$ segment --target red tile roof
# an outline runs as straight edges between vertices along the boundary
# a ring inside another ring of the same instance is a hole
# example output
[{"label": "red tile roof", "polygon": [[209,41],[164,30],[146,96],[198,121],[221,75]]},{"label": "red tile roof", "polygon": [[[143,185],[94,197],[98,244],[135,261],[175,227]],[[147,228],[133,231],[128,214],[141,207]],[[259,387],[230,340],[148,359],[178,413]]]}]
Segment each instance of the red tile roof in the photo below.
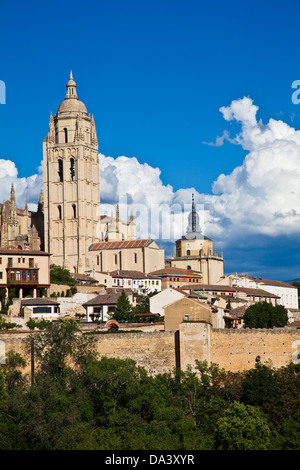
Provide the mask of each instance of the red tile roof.
[{"label": "red tile roof", "polygon": [[50,253],[38,250],[20,249],[16,247],[12,246],[6,246],[0,248],[0,254],[12,254],[29,255],[35,255],[46,256],[50,256]]},{"label": "red tile roof", "polygon": [[133,270],[114,270],[116,271],[112,271],[109,273],[111,277],[116,278],[136,279],[158,279],[158,277],[151,274],[146,274],[142,272]]},{"label": "red tile roof", "polygon": [[173,275],[177,275],[190,277],[193,276],[202,277],[201,273],[191,270],[174,267],[165,267],[165,268],[149,273],[156,276]]},{"label": "red tile roof", "polygon": [[107,305],[113,305],[117,304],[118,298],[120,297],[121,293],[120,291],[119,293],[113,294],[101,294],[97,296],[83,304],[83,306],[88,306]]},{"label": "red tile roof", "polygon": [[271,298],[275,298],[279,299],[280,297],[276,295],[259,288],[255,289],[251,288],[237,287],[233,287],[225,285],[203,285],[197,284],[199,285],[192,285],[182,286],[181,288],[186,290],[190,289],[194,291],[197,290],[207,292],[233,292],[237,293],[241,292],[246,294],[248,296],[262,297]]},{"label": "red tile roof", "polygon": [[106,242],[106,241],[96,243],[90,248],[90,252],[91,251],[107,250],[114,249],[139,248],[146,247],[150,245],[153,241],[152,239],[142,239],[138,240],[130,240]]}]

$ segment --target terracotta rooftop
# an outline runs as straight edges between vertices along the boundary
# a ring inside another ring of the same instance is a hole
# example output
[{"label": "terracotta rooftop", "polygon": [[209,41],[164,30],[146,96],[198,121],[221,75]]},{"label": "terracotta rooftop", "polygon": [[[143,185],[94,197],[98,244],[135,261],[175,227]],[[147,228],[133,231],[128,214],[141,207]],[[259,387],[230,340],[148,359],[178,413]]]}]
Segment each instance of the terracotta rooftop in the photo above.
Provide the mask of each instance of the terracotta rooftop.
[{"label": "terracotta rooftop", "polygon": [[256,282],[260,282],[266,285],[276,286],[281,287],[286,287],[293,288],[297,289],[297,287],[292,285],[293,284],[286,283],[288,282],[270,280],[257,278],[253,278]]},{"label": "terracotta rooftop", "polygon": [[83,306],[88,306],[113,305],[117,304],[117,302],[121,294],[121,292],[118,293],[106,294],[99,295],[90,300],[83,304]]},{"label": "terracotta rooftop", "polygon": [[246,275],[240,274],[242,275],[234,275],[240,278],[246,278],[254,281],[258,283],[262,283],[266,285],[268,285],[282,287],[297,288],[297,287],[292,285],[292,284],[282,281],[271,280],[262,278],[254,277],[248,276],[250,275]]},{"label": "terracotta rooftop", "polygon": [[269,298],[275,298],[279,299],[280,297],[276,295],[266,291],[262,289],[256,288],[258,289],[239,287],[235,286],[233,287],[225,285],[203,285],[200,284],[196,285],[189,286],[191,285],[182,286],[181,289],[197,291],[197,290],[205,292],[227,292],[244,293],[248,296],[262,297]]},{"label": "terracotta rooftop", "polygon": [[46,297],[44,298],[27,298],[22,300],[21,302],[22,306],[34,306],[38,305],[41,306],[54,305],[58,305],[60,304],[56,301]]},{"label": "terracotta rooftop", "polygon": [[38,250],[20,249],[16,247],[12,246],[6,246],[0,248],[0,253],[3,254],[11,254],[30,255],[35,255],[46,256],[50,256],[50,253]]},{"label": "terracotta rooftop", "polygon": [[133,270],[116,270],[110,272],[110,276],[114,278],[119,278],[138,279],[158,279],[158,277],[151,274],[146,274],[142,272]]},{"label": "terracotta rooftop", "polygon": [[246,309],[246,308],[245,304],[244,306],[237,307],[231,310],[227,313],[227,317],[243,317]]},{"label": "terracotta rooftop", "polygon": [[237,288],[226,285],[208,285],[196,284],[192,286],[191,285],[181,286],[181,290],[182,289],[203,290],[204,291],[225,292],[236,292],[237,290]]},{"label": "terracotta rooftop", "polygon": [[99,282],[95,279],[85,274],[83,274],[71,273],[71,276],[78,281],[86,281],[98,283]]},{"label": "terracotta rooftop", "polygon": [[201,273],[191,270],[174,267],[165,267],[165,268],[149,273],[156,276],[167,275],[181,275],[189,277],[194,276],[202,277]]},{"label": "terracotta rooftop", "polygon": [[280,299],[280,296],[273,294],[262,289],[257,288],[257,289],[250,288],[238,287],[237,290],[238,292],[242,292],[247,294],[247,296],[263,297],[270,298],[275,298]]},{"label": "terracotta rooftop", "polygon": [[91,246],[90,251],[108,250],[113,249],[139,248],[141,248],[149,246],[153,241],[152,239],[142,239],[138,240],[130,240],[106,242],[107,241],[95,243]]},{"label": "terracotta rooftop", "polygon": [[106,290],[107,294],[116,293],[120,294],[124,290],[127,296],[130,295],[134,294],[133,293],[132,289],[128,288],[121,287],[115,286],[117,287],[106,288]]}]

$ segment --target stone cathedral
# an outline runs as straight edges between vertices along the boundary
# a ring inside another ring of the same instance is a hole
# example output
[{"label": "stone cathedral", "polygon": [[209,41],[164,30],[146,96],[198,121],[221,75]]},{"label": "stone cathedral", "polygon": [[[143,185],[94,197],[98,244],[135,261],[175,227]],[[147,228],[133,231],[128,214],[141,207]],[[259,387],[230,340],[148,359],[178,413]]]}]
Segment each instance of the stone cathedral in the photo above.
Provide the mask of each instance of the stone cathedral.
[{"label": "stone cathedral", "polygon": [[100,187],[99,176],[98,143],[94,119],[87,111],[86,106],[77,98],[76,85],[71,73],[67,86],[67,92],[64,100],[59,106],[55,116],[50,115],[49,130],[43,144],[44,203],[44,239],[45,251],[52,253],[52,263],[63,266],[73,272],[82,272],[89,267],[88,252],[88,247],[98,240],[97,233],[100,210]]},{"label": "stone cathedral", "polygon": [[110,271],[117,269],[145,269],[149,271],[164,267],[164,250],[159,248],[154,240],[136,240],[136,226],[132,213],[128,221],[121,220],[118,205],[111,216],[100,214],[100,181],[98,143],[94,117],[88,113],[85,104],[77,97],[77,86],[71,73],[66,86],[67,90],[65,98],[59,106],[55,115],[50,114],[49,129],[43,143],[43,188],[36,212],[28,211],[26,203],[24,209],[16,208],[14,189],[12,185],[10,200],[0,204],[0,247],[9,246],[27,250],[41,250],[51,254],[51,263],[65,267],[73,273],[84,273],[104,269]]}]

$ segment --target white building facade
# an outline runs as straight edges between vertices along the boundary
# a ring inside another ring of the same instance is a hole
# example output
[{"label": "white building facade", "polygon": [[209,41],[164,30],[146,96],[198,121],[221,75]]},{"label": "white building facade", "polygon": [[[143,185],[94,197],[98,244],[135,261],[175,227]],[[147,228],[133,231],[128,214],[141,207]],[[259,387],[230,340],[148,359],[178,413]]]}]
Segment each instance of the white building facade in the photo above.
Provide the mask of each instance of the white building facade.
[{"label": "white building facade", "polygon": [[298,288],[286,282],[269,280],[261,278],[257,278],[246,275],[231,274],[231,275],[225,277],[217,283],[223,285],[228,285],[232,286],[258,289],[262,289],[281,298],[279,303],[287,309],[298,309]]}]

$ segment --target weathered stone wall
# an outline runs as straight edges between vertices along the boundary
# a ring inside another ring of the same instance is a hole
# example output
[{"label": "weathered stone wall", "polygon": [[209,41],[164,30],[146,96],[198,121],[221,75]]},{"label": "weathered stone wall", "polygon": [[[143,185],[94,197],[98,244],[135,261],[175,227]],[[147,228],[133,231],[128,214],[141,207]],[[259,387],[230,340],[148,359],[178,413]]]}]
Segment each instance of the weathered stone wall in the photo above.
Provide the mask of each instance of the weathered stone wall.
[{"label": "weathered stone wall", "polygon": [[151,374],[155,374],[168,372],[172,372],[176,364],[175,346],[176,336],[175,332],[170,332],[159,331],[155,332],[120,333],[116,334],[101,334],[97,336],[97,349],[101,356],[104,356],[109,358],[114,357],[125,359],[129,358],[135,360],[137,364],[144,367]]},{"label": "weathered stone wall", "polygon": [[203,323],[190,323],[189,322],[180,324],[179,336],[180,354],[180,367],[182,370],[186,370],[187,366],[190,365],[194,367],[196,359],[200,361],[205,361],[210,362],[210,337],[211,329],[210,325]]},{"label": "weathered stone wall", "polygon": [[300,351],[300,329],[292,328],[275,328],[273,329],[212,329],[210,337],[210,359],[226,370],[237,371],[250,369],[255,366],[257,356],[261,358],[261,363],[268,364],[276,368],[287,365],[291,360],[295,361]]},{"label": "weathered stone wall", "polygon": [[[257,356],[261,357],[261,363],[270,365],[275,368],[287,365],[290,361],[299,362],[297,356],[300,352],[300,329],[288,328],[265,330],[235,329],[212,329],[209,325],[202,323],[181,323],[179,331],[159,331],[160,325],[152,325],[158,331],[149,331],[103,334],[96,335],[97,343],[97,349],[101,356],[125,359],[129,358],[135,360],[137,364],[144,367],[151,374],[155,374],[173,371],[175,367],[181,367],[184,371],[189,364],[193,367],[196,359],[216,363],[222,368],[235,372],[250,369],[255,366]],[[26,349],[26,339],[32,332],[0,332],[0,359],[1,363],[9,350],[13,350],[28,358],[28,363],[27,373],[30,371],[30,363]]]},{"label": "weathered stone wall", "polygon": [[[136,361],[138,365],[145,367],[149,374],[155,374],[167,372],[172,372],[176,364],[176,353],[175,349],[176,334],[172,332],[157,331],[147,332],[136,332],[104,334],[96,334],[96,348],[100,355],[110,358],[114,357],[122,359],[130,358]],[[0,360],[3,364],[3,359],[10,350],[17,352],[27,359],[28,365],[25,372],[29,373],[30,369],[29,352],[26,340],[32,332],[0,332]]]},{"label": "weathered stone wall", "polygon": [[0,332],[0,364],[4,364],[8,352],[13,351],[22,355],[28,361],[28,365],[25,371],[27,374],[30,370],[30,366],[28,353],[29,353],[28,347],[26,339],[29,337],[30,331],[24,332],[17,332],[10,331],[6,332]]}]

